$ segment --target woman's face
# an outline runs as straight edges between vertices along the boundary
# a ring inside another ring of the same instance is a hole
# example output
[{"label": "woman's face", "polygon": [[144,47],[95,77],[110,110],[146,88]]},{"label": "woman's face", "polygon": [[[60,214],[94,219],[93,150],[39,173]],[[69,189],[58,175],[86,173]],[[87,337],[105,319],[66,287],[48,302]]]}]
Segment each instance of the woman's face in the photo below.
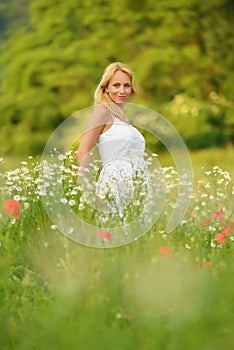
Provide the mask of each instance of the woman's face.
[{"label": "woman's face", "polygon": [[131,79],[127,73],[120,71],[116,71],[113,75],[108,84],[106,88],[106,90],[109,94],[109,96],[113,102],[118,103],[116,104],[121,104],[127,101],[131,95],[132,93]]}]

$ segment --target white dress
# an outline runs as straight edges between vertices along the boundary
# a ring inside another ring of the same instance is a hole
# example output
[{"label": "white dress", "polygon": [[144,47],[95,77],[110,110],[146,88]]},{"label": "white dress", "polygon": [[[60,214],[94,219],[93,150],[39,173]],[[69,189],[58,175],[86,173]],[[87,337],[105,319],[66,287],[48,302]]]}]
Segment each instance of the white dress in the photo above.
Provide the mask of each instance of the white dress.
[{"label": "white dress", "polygon": [[113,116],[114,121],[111,127],[106,131],[100,135],[97,141],[97,145],[102,163],[102,169],[99,176],[96,187],[96,194],[102,203],[105,203],[110,212],[117,212],[121,214],[124,208],[126,208],[130,205],[135,204],[145,195],[149,188],[149,173],[147,165],[144,159],[145,145],[145,140],[141,133],[133,126]]}]

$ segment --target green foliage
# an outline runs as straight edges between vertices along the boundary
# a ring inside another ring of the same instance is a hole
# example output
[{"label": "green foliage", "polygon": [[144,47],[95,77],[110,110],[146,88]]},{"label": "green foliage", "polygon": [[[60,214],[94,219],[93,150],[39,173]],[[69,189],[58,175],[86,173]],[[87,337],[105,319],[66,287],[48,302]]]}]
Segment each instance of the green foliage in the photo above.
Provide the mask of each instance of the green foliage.
[{"label": "green foliage", "polygon": [[205,148],[205,147],[222,146],[234,141],[234,121],[233,117],[234,107],[234,103],[221,95],[217,95],[213,90],[209,95],[206,101],[203,101],[192,98],[184,94],[179,94],[175,95],[172,101],[165,106],[164,111],[165,115],[168,115],[172,124],[174,124],[190,149]]},{"label": "green foliage", "polygon": [[[0,134],[2,140],[11,140],[12,146],[2,141],[1,152],[30,154],[40,152],[53,128],[75,111],[93,104],[93,93],[105,66],[113,61],[123,61],[131,65],[136,74],[139,87],[139,96],[137,102],[162,110],[181,93],[194,101],[195,108],[203,110],[196,118],[198,122],[193,122],[194,132],[192,136],[190,128],[185,123],[182,134],[189,146],[196,148],[233,142],[233,106],[230,101],[233,95],[233,45],[234,41],[231,18],[234,10],[232,2],[228,0],[197,1],[171,0],[165,2],[150,0],[142,2],[121,0],[117,2],[85,0],[81,2],[70,0],[30,0],[30,19],[27,27],[15,32],[2,45],[1,66],[0,113],[3,124]],[[210,101],[210,96],[213,93],[229,102],[229,106],[223,107],[217,112],[211,111],[215,101]],[[15,12],[15,7],[6,7],[11,14],[8,21],[9,27],[14,22],[10,20]],[[25,133],[25,140],[21,142],[18,138],[19,131]],[[23,12],[27,3],[22,0],[18,5]],[[175,119],[171,113],[164,115],[174,123]],[[29,138],[36,140],[36,144],[33,151]],[[5,11],[6,6],[5,2],[1,2],[5,7],[0,7],[0,11]],[[224,125],[216,122],[224,119]],[[16,5],[16,1],[11,0],[11,4]]]},{"label": "green foliage", "polygon": [[0,0],[0,42],[11,35],[17,30],[20,28],[28,25],[29,17],[29,13],[28,9],[30,1],[31,0]]}]

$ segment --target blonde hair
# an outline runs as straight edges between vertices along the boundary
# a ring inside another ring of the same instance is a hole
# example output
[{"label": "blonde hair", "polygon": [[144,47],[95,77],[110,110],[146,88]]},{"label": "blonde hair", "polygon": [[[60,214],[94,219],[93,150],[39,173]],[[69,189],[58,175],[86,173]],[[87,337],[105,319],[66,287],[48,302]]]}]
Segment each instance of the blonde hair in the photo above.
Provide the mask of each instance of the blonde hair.
[{"label": "blonde hair", "polygon": [[131,96],[137,93],[135,78],[133,71],[131,70],[129,66],[123,63],[119,62],[114,62],[107,66],[104,72],[100,82],[98,85],[94,94],[94,101],[95,105],[100,104],[106,104],[107,109],[109,109],[111,113],[112,113],[122,120],[127,120],[127,119],[124,113],[120,107],[112,101],[109,95],[106,91],[106,88],[110,80],[116,71],[121,71],[127,74],[130,78],[131,82],[132,92]]}]

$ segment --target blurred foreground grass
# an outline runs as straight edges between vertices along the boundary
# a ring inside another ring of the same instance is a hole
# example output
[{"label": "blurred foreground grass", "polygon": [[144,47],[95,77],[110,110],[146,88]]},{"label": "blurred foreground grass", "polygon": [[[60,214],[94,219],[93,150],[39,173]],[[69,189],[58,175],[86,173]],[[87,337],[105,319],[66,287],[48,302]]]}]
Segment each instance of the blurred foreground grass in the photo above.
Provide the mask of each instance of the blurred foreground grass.
[{"label": "blurred foreground grass", "polygon": [[[38,236],[38,241],[22,247],[18,251],[8,255],[7,259],[1,258],[1,298],[3,302],[0,313],[2,322],[0,337],[1,349],[43,349],[47,350],[72,349],[102,350],[143,349],[218,350],[223,348],[229,350],[233,349],[234,305],[233,276],[234,270],[233,257],[224,249],[213,266],[204,263],[203,268],[200,263],[199,251],[197,251],[197,264],[193,262],[194,252],[181,252],[183,237],[178,232],[178,237],[168,238],[166,243],[170,247],[177,247],[176,254],[170,259],[159,256],[160,246],[165,244],[160,238],[153,242],[149,237],[126,247],[109,250],[96,250],[79,246],[67,240],[61,244],[61,237]],[[12,268],[11,259],[18,259],[18,263]]]}]

